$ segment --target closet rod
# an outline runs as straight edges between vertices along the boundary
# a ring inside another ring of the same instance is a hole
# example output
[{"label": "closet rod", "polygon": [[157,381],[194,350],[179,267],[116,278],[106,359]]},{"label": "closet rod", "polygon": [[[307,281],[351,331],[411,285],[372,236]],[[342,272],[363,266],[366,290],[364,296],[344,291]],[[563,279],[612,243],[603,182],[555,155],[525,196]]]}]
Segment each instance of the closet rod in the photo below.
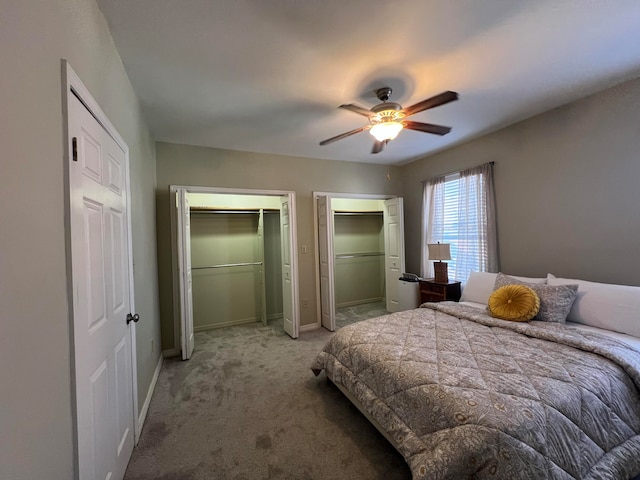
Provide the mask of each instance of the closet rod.
[{"label": "closet rod", "polygon": [[363,216],[367,215],[382,216],[384,212],[380,211],[359,211],[355,212],[351,211],[333,211],[334,215],[339,216]]},{"label": "closet rod", "polygon": [[259,214],[259,210],[225,210],[211,209],[191,208],[190,213],[214,214]]},{"label": "closet rod", "polygon": [[242,263],[222,264],[209,266],[197,267],[192,267],[192,270],[209,269],[215,268],[232,267],[248,266],[257,265],[261,265],[264,263],[262,262],[250,262],[248,263]]},{"label": "closet rod", "polygon": [[342,254],[336,254],[335,257],[337,259],[344,259],[361,257],[378,256],[383,256],[385,252],[371,252],[369,253],[364,253]]}]

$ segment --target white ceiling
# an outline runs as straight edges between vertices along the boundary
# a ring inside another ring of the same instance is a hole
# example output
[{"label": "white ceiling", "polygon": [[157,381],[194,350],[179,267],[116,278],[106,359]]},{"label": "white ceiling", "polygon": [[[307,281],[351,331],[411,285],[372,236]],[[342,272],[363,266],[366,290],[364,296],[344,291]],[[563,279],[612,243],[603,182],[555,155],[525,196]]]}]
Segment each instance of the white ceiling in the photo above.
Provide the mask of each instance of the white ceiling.
[{"label": "white ceiling", "polygon": [[[383,164],[402,164],[505,126],[640,75],[640,0],[146,0],[98,0],[156,140],[255,152]],[[369,154],[374,140],[366,131],[323,147],[317,144],[322,140],[367,124],[367,118],[336,107],[350,102],[369,108],[378,102],[372,90],[389,85],[394,91],[391,100],[407,106],[449,89],[460,93],[460,100],[412,116],[412,120],[454,127],[446,137],[405,130],[378,155]]]}]

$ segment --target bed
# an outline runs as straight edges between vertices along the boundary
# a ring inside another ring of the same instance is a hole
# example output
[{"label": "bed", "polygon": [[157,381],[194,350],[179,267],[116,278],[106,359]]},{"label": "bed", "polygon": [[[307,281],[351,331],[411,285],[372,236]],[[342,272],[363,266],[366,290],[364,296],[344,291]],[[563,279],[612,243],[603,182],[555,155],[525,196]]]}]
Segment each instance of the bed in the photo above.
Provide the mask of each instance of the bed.
[{"label": "bed", "polygon": [[[578,284],[576,296],[562,322],[539,321],[511,322],[487,315],[485,291],[477,298],[473,297],[478,285],[470,276],[461,303],[449,302],[426,304],[417,309],[388,315],[346,326],[333,335],[313,363],[312,370],[317,375],[322,371],[374,424],[404,456],[415,479],[508,478],[533,479],[628,479],[640,475],[640,349],[640,339],[633,335],[640,326],[640,303],[635,311],[625,304],[611,330],[574,320],[593,322],[583,311],[600,311],[592,282]],[[622,287],[633,289],[618,296],[607,291],[603,301],[614,311],[624,302],[640,300],[640,287]],[[569,285],[569,279],[540,278],[540,284]]]}]

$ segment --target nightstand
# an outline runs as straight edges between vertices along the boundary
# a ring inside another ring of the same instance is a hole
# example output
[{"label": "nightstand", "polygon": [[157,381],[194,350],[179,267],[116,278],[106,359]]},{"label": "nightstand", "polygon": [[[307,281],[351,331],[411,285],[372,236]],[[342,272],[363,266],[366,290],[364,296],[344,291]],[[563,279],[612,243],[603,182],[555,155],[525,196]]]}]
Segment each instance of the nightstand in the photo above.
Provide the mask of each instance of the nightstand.
[{"label": "nightstand", "polygon": [[461,294],[461,282],[457,281],[450,281],[446,283],[440,282],[436,282],[432,279],[419,280],[420,288],[421,303],[428,302],[455,301],[459,301]]}]

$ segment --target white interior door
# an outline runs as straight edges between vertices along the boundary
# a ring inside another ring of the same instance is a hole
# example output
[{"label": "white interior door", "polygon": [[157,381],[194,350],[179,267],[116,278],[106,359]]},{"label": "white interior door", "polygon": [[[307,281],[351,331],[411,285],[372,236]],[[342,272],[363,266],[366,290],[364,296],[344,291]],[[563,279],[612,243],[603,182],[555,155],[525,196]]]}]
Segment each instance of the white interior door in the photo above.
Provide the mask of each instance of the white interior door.
[{"label": "white interior door", "polygon": [[394,312],[399,311],[399,279],[405,268],[404,241],[404,225],[403,202],[403,198],[395,198],[384,201],[384,230],[385,252],[385,272],[386,294],[386,309],[390,312]]},{"label": "white interior door", "polygon": [[285,332],[293,338],[298,338],[299,322],[299,313],[297,270],[297,261],[296,257],[297,247],[294,233],[295,231],[295,213],[291,199],[291,194],[281,197],[280,223],[281,229],[281,246],[283,298],[283,322]]},{"label": "white interior door", "polygon": [[192,355],[195,346],[193,319],[192,282],[191,253],[190,212],[187,191],[183,188],[179,188],[176,192],[177,224],[178,229],[177,233],[178,253],[178,271],[181,331],[181,356],[182,360],[188,360]]},{"label": "white interior door", "polygon": [[317,200],[318,220],[318,242],[319,252],[320,274],[321,320],[322,326],[333,332],[336,328],[335,307],[335,292],[334,259],[333,245],[334,231],[333,218],[331,204],[331,198],[327,196],[319,196]]},{"label": "white interior door", "polygon": [[134,445],[135,406],[134,408],[132,357],[135,344],[131,341],[134,324],[126,321],[132,304],[130,277],[132,266],[129,248],[130,236],[126,177],[128,169],[127,153],[98,122],[73,93],[69,93],[68,110],[68,124],[71,147],[69,160],[71,244],[73,294],[73,326],[79,479],[122,479]]}]

